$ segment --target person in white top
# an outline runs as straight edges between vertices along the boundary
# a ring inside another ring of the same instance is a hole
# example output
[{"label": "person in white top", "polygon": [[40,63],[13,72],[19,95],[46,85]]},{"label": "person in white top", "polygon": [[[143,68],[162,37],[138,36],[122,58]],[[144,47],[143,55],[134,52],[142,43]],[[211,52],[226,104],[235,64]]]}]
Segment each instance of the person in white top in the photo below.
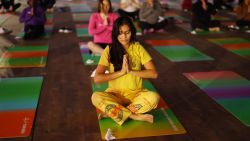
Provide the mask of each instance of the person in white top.
[{"label": "person in white top", "polygon": [[134,21],[138,19],[139,15],[139,11],[141,4],[140,6],[139,0],[121,0],[120,5],[120,7],[117,12],[118,12],[120,16],[125,16],[129,17]]}]

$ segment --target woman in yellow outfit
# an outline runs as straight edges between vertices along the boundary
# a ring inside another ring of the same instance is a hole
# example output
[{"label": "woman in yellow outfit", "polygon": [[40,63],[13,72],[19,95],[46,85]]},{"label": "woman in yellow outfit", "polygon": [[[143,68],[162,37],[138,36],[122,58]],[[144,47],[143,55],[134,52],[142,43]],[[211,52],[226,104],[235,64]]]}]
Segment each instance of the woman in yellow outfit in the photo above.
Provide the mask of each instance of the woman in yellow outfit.
[{"label": "woman in yellow outfit", "polygon": [[[139,43],[135,41],[136,34],[136,30],[133,24],[129,18],[125,17],[119,17],[115,22],[113,27],[112,36],[112,44],[108,47],[106,47],[102,55],[98,65],[96,69],[96,74],[94,78],[95,83],[109,82],[109,87],[103,92],[97,92],[93,93],[92,98],[92,102],[94,106],[100,110],[106,115],[111,118],[120,125],[122,125],[126,119],[130,118],[134,120],[146,121],[152,123],[153,123],[153,115],[149,114],[144,114],[157,107],[160,98],[158,94],[143,88],[142,81],[143,78],[157,78],[157,73],[153,64],[152,59],[145,49]],[[105,74],[105,70],[109,70],[109,74]],[[146,68],[142,71],[142,65]]]}]

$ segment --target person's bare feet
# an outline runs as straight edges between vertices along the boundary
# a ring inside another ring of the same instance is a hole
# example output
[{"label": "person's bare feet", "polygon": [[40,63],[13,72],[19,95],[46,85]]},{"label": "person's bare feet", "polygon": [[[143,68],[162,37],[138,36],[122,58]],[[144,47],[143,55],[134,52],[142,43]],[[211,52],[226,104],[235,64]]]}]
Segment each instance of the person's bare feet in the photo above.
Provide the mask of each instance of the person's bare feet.
[{"label": "person's bare feet", "polygon": [[131,119],[141,121],[145,121],[151,123],[153,123],[153,115],[149,114],[131,114],[130,117]]}]

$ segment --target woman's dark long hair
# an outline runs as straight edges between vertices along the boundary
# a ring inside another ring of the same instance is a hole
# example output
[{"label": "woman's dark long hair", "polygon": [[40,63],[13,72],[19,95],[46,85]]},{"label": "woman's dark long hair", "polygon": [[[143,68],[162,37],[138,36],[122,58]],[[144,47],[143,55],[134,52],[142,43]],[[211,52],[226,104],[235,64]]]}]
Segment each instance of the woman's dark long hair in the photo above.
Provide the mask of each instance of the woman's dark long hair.
[{"label": "woman's dark long hair", "polygon": [[118,71],[121,70],[123,62],[123,57],[126,53],[126,51],[122,45],[118,40],[118,37],[120,33],[120,27],[123,25],[127,25],[129,27],[131,34],[130,43],[134,43],[136,40],[136,31],[135,27],[130,18],[126,17],[119,17],[115,22],[113,26],[112,35],[112,43],[110,47],[110,61],[114,66],[114,71]]},{"label": "woman's dark long hair", "polygon": [[[98,5],[98,13],[102,12],[101,11],[101,5],[102,5],[104,0],[99,0]],[[109,13],[113,12],[112,5],[110,0],[107,0],[109,4],[109,9],[108,13]]]}]

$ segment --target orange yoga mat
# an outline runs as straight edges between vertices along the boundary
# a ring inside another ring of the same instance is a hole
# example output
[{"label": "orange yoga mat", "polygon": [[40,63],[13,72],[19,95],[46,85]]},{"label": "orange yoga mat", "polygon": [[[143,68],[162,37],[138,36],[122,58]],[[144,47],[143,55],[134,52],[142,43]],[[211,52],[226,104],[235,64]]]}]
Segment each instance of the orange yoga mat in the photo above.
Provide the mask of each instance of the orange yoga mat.
[{"label": "orange yoga mat", "polygon": [[231,50],[242,49],[249,49],[250,47],[250,43],[241,43],[237,44],[225,44],[221,47]]},{"label": "orange yoga mat", "polygon": [[24,58],[39,57],[47,57],[48,53],[47,51],[41,51],[39,52],[7,52],[1,57],[4,58]]},{"label": "orange yoga mat", "polygon": [[180,40],[176,39],[170,39],[166,40],[147,40],[146,42],[154,46],[167,46],[170,45],[168,46],[172,45],[170,46],[184,45],[188,45],[186,43]]}]

